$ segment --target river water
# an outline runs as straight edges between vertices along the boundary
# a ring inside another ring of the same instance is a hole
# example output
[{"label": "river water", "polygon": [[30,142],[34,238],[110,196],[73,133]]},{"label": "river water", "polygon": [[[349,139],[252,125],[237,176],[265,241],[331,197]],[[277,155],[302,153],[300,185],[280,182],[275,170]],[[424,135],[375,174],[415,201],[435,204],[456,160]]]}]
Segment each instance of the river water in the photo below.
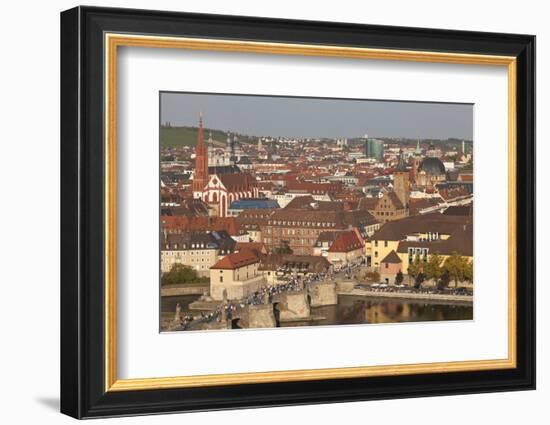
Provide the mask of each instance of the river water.
[{"label": "river water", "polygon": [[[426,301],[379,298],[370,298],[354,296],[339,296],[338,305],[312,308],[310,313],[319,320],[285,323],[281,324],[282,327],[356,324],[434,321],[457,320],[473,320],[473,308],[472,304],[452,303],[446,303]],[[194,296],[163,297],[161,304],[162,319],[173,319],[177,303],[179,302],[182,308],[182,312],[187,312],[189,304],[199,297]],[[190,314],[197,314],[196,310]]]}]

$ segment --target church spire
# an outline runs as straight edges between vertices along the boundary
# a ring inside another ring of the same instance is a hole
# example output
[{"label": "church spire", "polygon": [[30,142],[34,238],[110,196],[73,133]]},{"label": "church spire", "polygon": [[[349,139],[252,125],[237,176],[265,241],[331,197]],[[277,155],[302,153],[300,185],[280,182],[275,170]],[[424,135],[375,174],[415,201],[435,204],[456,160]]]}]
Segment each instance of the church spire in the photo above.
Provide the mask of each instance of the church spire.
[{"label": "church spire", "polygon": [[203,147],[203,115],[202,110],[199,115],[199,122],[198,135],[197,150]]},{"label": "church spire", "polygon": [[193,180],[193,192],[195,198],[200,198],[202,195],[202,191],[207,184],[209,175],[208,168],[208,152],[203,140],[203,115],[201,111],[199,118],[198,138],[195,151],[196,155],[195,162],[195,168]]},{"label": "church spire", "polygon": [[396,171],[401,172],[406,172],[406,166],[402,149],[400,149],[399,154],[399,160]]},{"label": "church spire", "polygon": [[417,140],[417,144],[415,152],[416,155],[421,155],[421,150],[420,146],[419,137]]}]

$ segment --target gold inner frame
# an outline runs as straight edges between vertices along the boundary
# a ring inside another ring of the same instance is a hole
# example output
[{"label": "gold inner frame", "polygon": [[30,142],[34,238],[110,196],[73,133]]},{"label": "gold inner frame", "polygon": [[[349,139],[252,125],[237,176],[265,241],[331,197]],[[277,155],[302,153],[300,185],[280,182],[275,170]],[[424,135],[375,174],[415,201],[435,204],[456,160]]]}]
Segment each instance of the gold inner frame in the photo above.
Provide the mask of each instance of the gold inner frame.
[{"label": "gold inner frame", "polygon": [[[516,367],[516,144],[516,58],[512,56],[503,56],[346,47],[318,45],[294,44],[133,35],[105,33],[105,47],[105,193],[105,391],[123,391],[244,384],[400,375],[507,369]],[[117,354],[116,295],[116,186],[116,150],[117,50],[119,46],[238,52],[268,54],[293,55],[422,62],[502,66],[507,68],[508,76],[508,277],[508,355],[506,359],[462,361],[372,366],[224,374],[128,379],[118,379],[116,371]]]}]

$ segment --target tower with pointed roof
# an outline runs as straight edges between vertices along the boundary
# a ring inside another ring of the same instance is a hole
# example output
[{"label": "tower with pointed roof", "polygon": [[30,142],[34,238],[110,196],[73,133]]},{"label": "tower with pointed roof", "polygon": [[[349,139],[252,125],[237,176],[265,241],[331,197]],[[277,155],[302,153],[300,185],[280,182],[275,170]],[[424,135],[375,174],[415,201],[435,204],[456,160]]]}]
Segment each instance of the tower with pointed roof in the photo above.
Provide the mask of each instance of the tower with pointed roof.
[{"label": "tower with pointed roof", "polygon": [[410,191],[409,184],[409,172],[407,169],[403,151],[400,148],[399,157],[399,161],[396,169],[393,176],[393,189],[399,199],[405,208],[408,208]]},{"label": "tower with pointed roof", "polygon": [[243,152],[238,138],[236,134],[235,134],[233,138],[233,147],[234,163],[238,163],[243,155]]},{"label": "tower with pointed roof", "polygon": [[[201,112],[199,124],[198,137],[196,148],[195,168],[192,185],[193,197],[196,199],[201,199],[204,203],[208,204],[209,214],[213,216],[226,217],[230,206],[233,201],[240,199],[246,199],[258,197],[258,187],[256,179],[249,173],[241,172],[238,167],[227,165],[214,165],[209,168],[209,155],[207,143],[212,146],[211,136],[208,142],[203,140],[203,117]],[[227,142],[230,149],[234,148],[235,139],[228,138]],[[228,152],[227,147],[223,157],[228,157]]]},{"label": "tower with pointed roof", "polygon": [[209,179],[208,164],[208,150],[203,140],[203,115],[201,111],[199,121],[198,138],[195,151],[196,155],[195,162],[195,168],[192,186],[194,198],[201,198],[203,190],[207,184]]},{"label": "tower with pointed roof", "polygon": [[410,175],[410,179],[413,184],[417,184],[418,175],[418,171],[420,164],[422,160],[422,151],[420,147],[420,143],[418,138],[417,140],[417,144],[416,149],[414,155],[412,159],[412,166]]},{"label": "tower with pointed roof", "polygon": [[421,156],[422,152],[421,147],[420,149],[420,145],[419,138],[417,140],[417,144],[415,152],[416,157],[417,156]]}]

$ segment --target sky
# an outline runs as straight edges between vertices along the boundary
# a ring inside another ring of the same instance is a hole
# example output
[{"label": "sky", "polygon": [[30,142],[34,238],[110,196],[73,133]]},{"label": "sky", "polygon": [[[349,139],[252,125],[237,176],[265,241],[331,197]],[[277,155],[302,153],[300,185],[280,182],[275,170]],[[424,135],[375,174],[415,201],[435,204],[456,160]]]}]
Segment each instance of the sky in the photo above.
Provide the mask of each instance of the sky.
[{"label": "sky", "polygon": [[205,127],[255,136],[310,138],[344,138],[363,137],[366,133],[370,137],[391,137],[443,139],[452,138],[473,140],[473,105],[467,104],[336,99],[233,95],[161,92],[161,123],[170,122],[172,126],[197,126],[200,112],[203,111]]}]

